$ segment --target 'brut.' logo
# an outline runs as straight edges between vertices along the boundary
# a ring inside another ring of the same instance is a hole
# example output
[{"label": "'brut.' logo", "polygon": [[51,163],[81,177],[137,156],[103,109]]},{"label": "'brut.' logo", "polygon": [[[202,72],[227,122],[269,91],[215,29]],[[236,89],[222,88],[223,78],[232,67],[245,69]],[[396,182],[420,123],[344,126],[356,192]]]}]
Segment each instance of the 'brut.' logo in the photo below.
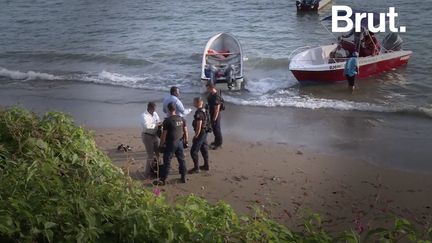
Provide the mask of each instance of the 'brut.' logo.
[{"label": "'brut.' logo", "polygon": [[[378,17],[376,13],[356,13],[353,17],[353,10],[348,6],[336,5],[332,7],[332,32],[346,32],[351,31],[354,27],[356,32],[361,32],[362,23],[367,23],[367,26],[362,26],[367,28],[373,32],[386,32],[386,23],[389,22],[389,31],[394,32],[406,32],[406,26],[401,26],[398,29],[395,25],[396,21],[396,17],[398,17],[398,13],[396,13],[394,7],[389,7],[389,13],[379,13]],[[338,22],[345,22],[345,25],[341,27]],[[377,24],[377,20],[379,16],[379,20]]]}]

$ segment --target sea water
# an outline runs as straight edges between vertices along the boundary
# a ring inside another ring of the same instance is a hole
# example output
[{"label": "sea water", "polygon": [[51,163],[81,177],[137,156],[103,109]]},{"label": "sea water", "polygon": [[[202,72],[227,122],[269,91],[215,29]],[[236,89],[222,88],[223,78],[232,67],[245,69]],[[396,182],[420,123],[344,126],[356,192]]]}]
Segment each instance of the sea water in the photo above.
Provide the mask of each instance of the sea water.
[{"label": "sea water", "polygon": [[419,0],[409,1],[398,0],[390,1],[359,1],[337,0],[333,3],[379,12],[384,11],[393,5],[397,7],[399,25],[407,25],[408,32],[400,34],[404,40],[403,49],[414,51],[408,66],[373,77],[358,81],[358,90],[352,95],[346,91],[346,83],[330,85],[300,85],[288,69],[290,53],[300,47],[335,43],[335,37],[325,29],[319,20],[332,13],[330,6],[317,13],[297,14],[294,1],[272,0],[252,1],[248,0],[226,1],[163,0],[157,1],[142,0],[104,1],[77,0],[73,1],[47,0],[30,1],[26,0],[1,0],[0,5],[0,88],[17,87],[35,89],[47,82],[52,86],[63,85],[63,81],[127,87],[133,89],[165,91],[172,85],[178,85],[184,93],[200,93],[203,89],[199,78],[202,53],[207,40],[217,32],[229,32],[237,36],[243,47],[245,58],[245,91],[224,94],[227,101],[238,105],[272,107],[276,106],[312,109],[335,109],[346,111],[401,112],[405,115],[432,116],[431,39],[430,21],[431,5]]}]

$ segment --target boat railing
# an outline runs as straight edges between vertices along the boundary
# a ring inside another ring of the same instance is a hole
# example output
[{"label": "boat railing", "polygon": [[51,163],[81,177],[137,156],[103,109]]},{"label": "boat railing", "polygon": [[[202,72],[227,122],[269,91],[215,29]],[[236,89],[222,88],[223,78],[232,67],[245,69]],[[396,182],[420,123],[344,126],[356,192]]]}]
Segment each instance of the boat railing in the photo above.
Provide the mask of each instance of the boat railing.
[{"label": "boat railing", "polygon": [[309,49],[312,47],[310,46],[304,46],[297,48],[291,52],[288,58],[290,59],[288,60],[291,60],[293,56],[307,49]]},{"label": "boat railing", "polygon": [[241,53],[237,52],[219,52],[221,53],[217,52],[219,53],[209,53],[205,54],[208,56],[223,55],[236,55]]}]

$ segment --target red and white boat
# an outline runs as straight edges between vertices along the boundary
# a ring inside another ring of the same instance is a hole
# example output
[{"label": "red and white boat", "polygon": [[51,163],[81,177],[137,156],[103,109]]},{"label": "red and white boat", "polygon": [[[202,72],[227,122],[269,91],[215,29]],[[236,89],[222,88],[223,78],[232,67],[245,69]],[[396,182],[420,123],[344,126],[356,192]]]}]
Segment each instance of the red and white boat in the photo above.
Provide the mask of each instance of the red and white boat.
[{"label": "red and white boat", "polygon": [[[335,59],[330,58],[330,54],[337,46],[337,44],[315,47],[307,47],[298,53],[294,55],[290,62],[289,68],[299,82],[310,82],[331,83],[346,80],[344,73],[344,69],[347,58],[335,61]],[[376,55],[364,56],[360,55],[358,59],[359,65],[359,69],[358,78],[363,78],[385,72],[407,64],[412,54],[412,51],[401,50],[402,40],[396,33],[391,33],[382,40],[380,51]],[[350,55],[354,50],[354,43],[346,41],[341,41],[340,44]],[[366,27],[368,23],[361,23]]]},{"label": "red and white boat", "polygon": [[[335,63],[331,63],[330,52],[336,48],[337,44],[322,46],[309,49],[298,54],[293,57],[290,63],[289,68],[299,82],[308,81],[331,83],[346,80],[344,73],[345,61]],[[381,53],[375,56],[359,57],[359,71],[358,78],[363,78],[391,70],[400,66],[407,64],[413,51],[407,51],[401,50],[399,51],[392,51]]]}]

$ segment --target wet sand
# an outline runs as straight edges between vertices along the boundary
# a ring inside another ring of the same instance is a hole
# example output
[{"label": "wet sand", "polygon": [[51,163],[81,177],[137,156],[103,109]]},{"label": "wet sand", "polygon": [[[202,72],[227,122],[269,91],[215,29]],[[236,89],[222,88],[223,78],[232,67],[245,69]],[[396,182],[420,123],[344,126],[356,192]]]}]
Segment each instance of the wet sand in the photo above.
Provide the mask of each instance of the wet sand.
[{"label": "wet sand", "polygon": [[[178,184],[177,162],[173,159],[171,174],[168,180],[170,184],[164,187],[165,195],[170,201],[174,201],[177,197],[193,193],[214,202],[223,200],[231,204],[237,212],[248,214],[253,214],[252,207],[258,207],[269,213],[271,217],[288,226],[297,227],[310,212],[320,213],[324,219],[324,226],[335,230],[351,228],[370,227],[385,223],[384,216],[397,215],[411,220],[421,227],[432,223],[432,176],[424,175],[374,166],[362,160],[334,154],[330,155],[309,149],[304,146],[293,146],[282,142],[276,143],[261,141],[252,142],[233,136],[225,136],[224,149],[210,152],[211,162],[211,171],[189,176],[186,184]],[[142,182],[144,187],[152,187],[150,180],[145,180],[142,173],[145,158],[144,147],[141,141],[139,128],[100,128],[95,130],[95,136],[98,146],[112,158],[114,164],[124,169],[125,173]],[[116,146],[121,143],[131,145],[134,151],[126,153],[117,151]],[[186,154],[188,169],[193,165],[188,150]]]}]

